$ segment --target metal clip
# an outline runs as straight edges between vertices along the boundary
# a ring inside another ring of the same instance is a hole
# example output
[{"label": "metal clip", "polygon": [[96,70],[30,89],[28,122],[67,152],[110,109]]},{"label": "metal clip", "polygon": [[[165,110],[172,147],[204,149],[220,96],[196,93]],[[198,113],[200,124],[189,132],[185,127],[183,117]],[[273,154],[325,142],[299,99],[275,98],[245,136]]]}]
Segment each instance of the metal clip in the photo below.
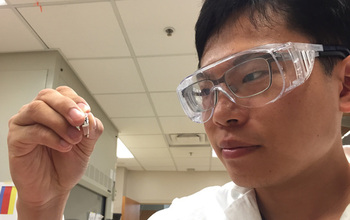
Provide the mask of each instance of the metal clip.
[{"label": "metal clip", "polygon": [[[88,114],[85,114],[85,119],[83,124],[81,125],[83,132],[84,137],[87,137],[88,139],[89,135],[89,123]],[[79,131],[81,130],[80,126],[76,126],[76,127]]]},{"label": "metal clip", "polygon": [[86,113],[84,122],[82,126],[84,136],[88,138],[89,136],[89,124],[88,113],[87,115]]}]

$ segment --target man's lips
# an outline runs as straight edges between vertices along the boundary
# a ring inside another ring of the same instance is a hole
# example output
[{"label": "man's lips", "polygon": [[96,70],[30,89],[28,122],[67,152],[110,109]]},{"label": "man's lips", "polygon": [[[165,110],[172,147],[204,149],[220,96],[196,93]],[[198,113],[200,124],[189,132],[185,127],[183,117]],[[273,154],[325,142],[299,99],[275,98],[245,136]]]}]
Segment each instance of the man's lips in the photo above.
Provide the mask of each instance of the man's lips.
[{"label": "man's lips", "polygon": [[246,155],[256,150],[261,147],[261,145],[257,145],[246,143],[235,141],[225,141],[221,143],[220,143],[219,147],[221,148],[221,153],[224,159],[233,159],[241,157]]},{"label": "man's lips", "polygon": [[218,146],[223,149],[242,148],[254,146],[258,146],[258,145],[246,142],[233,139],[227,139],[229,140],[224,140],[220,142]]}]

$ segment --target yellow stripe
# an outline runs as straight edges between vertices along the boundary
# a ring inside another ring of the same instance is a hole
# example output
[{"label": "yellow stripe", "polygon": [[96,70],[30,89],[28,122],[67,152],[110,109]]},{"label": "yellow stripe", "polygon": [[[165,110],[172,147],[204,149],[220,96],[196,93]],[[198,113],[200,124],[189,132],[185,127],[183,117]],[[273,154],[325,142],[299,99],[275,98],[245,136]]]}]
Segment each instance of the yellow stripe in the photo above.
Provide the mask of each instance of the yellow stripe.
[{"label": "yellow stripe", "polygon": [[17,193],[17,189],[14,187],[12,187],[10,198],[8,213],[9,214],[13,214],[14,210],[15,204]]}]

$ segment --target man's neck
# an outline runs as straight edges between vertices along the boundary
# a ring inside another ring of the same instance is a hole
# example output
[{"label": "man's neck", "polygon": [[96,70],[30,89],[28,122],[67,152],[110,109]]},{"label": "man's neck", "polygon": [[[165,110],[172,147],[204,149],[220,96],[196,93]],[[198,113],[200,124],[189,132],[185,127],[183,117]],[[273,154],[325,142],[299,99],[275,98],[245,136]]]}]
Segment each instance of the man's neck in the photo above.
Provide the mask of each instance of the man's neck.
[{"label": "man's neck", "polygon": [[257,200],[262,215],[266,220],[285,219],[283,220],[296,219],[302,220],[305,219],[339,219],[341,215],[350,201],[350,169],[347,161],[342,152],[334,152],[334,154],[324,159],[314,166],[299,175],[288,181],[271,187],[256,188]]}]

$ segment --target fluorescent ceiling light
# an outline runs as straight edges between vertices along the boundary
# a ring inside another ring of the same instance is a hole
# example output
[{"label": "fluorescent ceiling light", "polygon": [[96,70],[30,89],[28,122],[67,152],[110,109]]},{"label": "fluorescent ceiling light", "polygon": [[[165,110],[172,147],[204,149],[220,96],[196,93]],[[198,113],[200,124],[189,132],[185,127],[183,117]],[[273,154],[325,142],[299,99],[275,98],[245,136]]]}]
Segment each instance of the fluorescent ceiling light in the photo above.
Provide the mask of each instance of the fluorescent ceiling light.
[{"label": "fluorescent ceiling light", "polygon": [[217,156],[214,150],[212,148],[212,157],[218,158],[217,157]]},{"label": "fluorescent ceiling light", "polygon": [[0,5],[7,5],[7,2],[4,0],[0,0]]},{"label": "fluorescent ceiling light", "polygon": [[117,142],[117,158],[134,158],[134,156],[132,154],[120,139],[118,137]]}]

